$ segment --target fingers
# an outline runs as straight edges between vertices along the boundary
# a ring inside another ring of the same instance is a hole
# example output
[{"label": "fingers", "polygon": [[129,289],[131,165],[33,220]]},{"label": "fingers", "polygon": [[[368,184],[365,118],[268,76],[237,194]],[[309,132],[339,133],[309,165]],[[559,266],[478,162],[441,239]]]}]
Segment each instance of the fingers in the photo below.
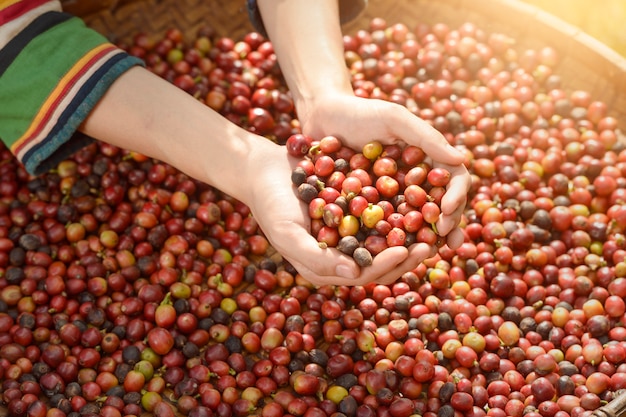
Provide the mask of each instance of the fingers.
[{"label": "fingers", "polygon": [[461,229],[459,228],[454,228],[446,237],[446,243],[451,249],[455,250],[457,249],[464,243],[465,237]]},{"label": "fingers", "polygon": [[[360,275],[353,277],[346,277],[339,274],[333,274],[332,265],[338,267],[353,263],[350,259],[335,249],[321,249],[325,252],[326,260],[332,263],[324,265],[303,263],[294,259],[292,264],[305,279],[315,285],[364,285],[371,282],[387,285],[396,282],[406,272],[416,268],[426,259],[430,258],[436,254],[438,248],[422,243],[418,243],[408,248],[399,246],[386,249],[374,257],[372,265],[361,269]],[[451,233],[452,243],[456,248],[459,235],[462,243],[463,235],[455,230]]]},{"label": "fingers", "polygon": [[407,271],[398,272],[409,257],[409,250],[401,246],[397,247],[391,247],[381,252],[375,256],[372,265],[362,270],[361,277],[368,279],[369,282],[385,277],[389,278],[398,279],[401,274]]},{"label": "fingers", "polygon": [[[324,266],[319,264],[309,265],[296,261],[292,264],[304,278],[315,285],[345,285],[349,286],[362,285],[375,281],[380,282],[391,283],[400,278],[402,274],[415,268],[422,261],[431,255],[431,250],[427,245],[423,244],[410,250],[404,247],[391,247],[376,255],[371,266],[360,269],[360,273],[353,277],[346,277],[333,272],[329,265],[335,266],[344,265],[336,262]],[[339,253],[336,249],[324,249],[327,253],[328,259],[338,256],[349,263],[351,262],[348,257]]]},{"label": "fingers", "polygon": [[451,180],[447,187],[447,190],[442,199],[441,206],[442,214],[437,223],[437,230],[442,236],[446,236],[453,228],[457,227],[460,221],[467,202],[467,196],[470,186],[470,177],[465,166],[459,166],[448,169],[452,172]]},{"label": "fingers", "polygon": [[403,106],[393,107],[389,106],[389,115],[385,115],[385,120],[390,120],[389,128],[393,136],[399,138],[405,142],[419,147],[435,161],[441,163],[448,164],[454,166],[462,164],[464,160],[464,155],[458,150],[449,144],[443,135],[428,123],[414,115]]},{"label": "fingers", "polygon": [[393,283],[399,279],[405,272],[410,271],[416,268],[425,260],[435,255],[437,249],[433,246],[430,246],[424,243],[419,243],[411,246],[408,250],[408,255],[405,261],[386,273],[380,276],[376,281],[377,283],[387,285]]},{"label": "fingers", "polygon": [[448,206],[454,207],[456,204],[456,208],[450,214],[446,214],[442,206],[442,214],[437,221],[436,225],[438,233],[442,236],[447,236],[454,228],[458,227],[464,211],[465,207],[466,197],[460,199],[451,201]]},{"label": "fingers", "polygon": [[441,207],[443,215],[451,215],[458,210],[459,206],[464,208],[467,201],[467,197],[470,186],[470,177],[466,168],[463,165],[455,167],[447,167],[451,174],[450,183],[446,186],[447,190],[442,199]]},{"label": "fingers", "polygon": [[281,234],[281,238],[272,244],[302,275],[325,277],[332,277],[353,280],[358,277],[360,273],[360,269],[354,260],[348,256],[335,249],[320,247],[319,242],[304,229],[296,225],[289,233]]}]

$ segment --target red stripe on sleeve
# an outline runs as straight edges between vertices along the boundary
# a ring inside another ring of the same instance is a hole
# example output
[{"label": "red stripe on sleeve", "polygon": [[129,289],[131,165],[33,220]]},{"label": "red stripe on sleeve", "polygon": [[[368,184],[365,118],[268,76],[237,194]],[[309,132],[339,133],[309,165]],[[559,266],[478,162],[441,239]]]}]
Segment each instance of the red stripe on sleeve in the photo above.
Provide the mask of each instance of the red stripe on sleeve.
[{"label": "red stripe on sleeve", "polygon": [[13,20],[17,18],[31,10],[36,8],[50,1],[51,0],[20,0],[0,10],[0,25],[4,24]]}]

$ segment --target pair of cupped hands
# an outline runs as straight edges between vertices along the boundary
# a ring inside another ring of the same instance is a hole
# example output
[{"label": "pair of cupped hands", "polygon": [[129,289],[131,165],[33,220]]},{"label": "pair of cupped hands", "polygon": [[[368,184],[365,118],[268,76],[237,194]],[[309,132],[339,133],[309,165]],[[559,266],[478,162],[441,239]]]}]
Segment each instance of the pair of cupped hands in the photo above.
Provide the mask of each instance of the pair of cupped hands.
[{"label": "pair of cupped hands", "polygon": [[[415,269],[420,263],[436,254],[436,248],[419,242],[407,247],[391,247],[376,255],[371,266],[360,268],[353,259],[334,248],[321,248],[316,239],[310,233],[310,221],[307,205],[297,198],[295,189],[291,182],[291,173],[299,161],[288,155],[285,146],[279,146],[268,140],[259,140],[244,167],[245,173],[244,178],[251,178],[250,199],[246,202],[272,246],[288,261],[293,265],[301,276],[314,285],[362,285],[372,282],[390,285],[406,272]],[[432,166],[444,167],[451,172],[451,179],[441,203],[442,214],[436,225],[439,234],[446,237],[446,244],[453,250],[463,243],[464,237],[459,225],[466,203],[470,182],[470,176],[464,164],[464,155],[449,144],[445,138],[429,124],[413,114],[403,106],[382,100],[363,98],[347,94],[318,98],[314,104],[304,111],[299,110],[298,116],[303,132],[316,140],[330,134],[339,137],[346,146],[358,150],[373,139],[385,144],[411,144],[424,150]]]}]

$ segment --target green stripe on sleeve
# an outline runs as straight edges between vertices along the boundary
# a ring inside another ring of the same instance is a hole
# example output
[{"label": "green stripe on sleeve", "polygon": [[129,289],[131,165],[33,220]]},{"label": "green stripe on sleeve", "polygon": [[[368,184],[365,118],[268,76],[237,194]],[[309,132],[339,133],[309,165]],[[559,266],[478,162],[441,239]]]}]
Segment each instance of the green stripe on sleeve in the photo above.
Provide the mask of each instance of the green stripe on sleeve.
[{"label": "green stripe on sleeve", "polygon": [[30,126],[32,120],[60,80],[84,55],[97,46],[108,42],[103,36],[85,26],[84,22],[77,18],[71,18],[51,28],[32,40],[15,59],[0,78],[0,138],[10,147]]}]

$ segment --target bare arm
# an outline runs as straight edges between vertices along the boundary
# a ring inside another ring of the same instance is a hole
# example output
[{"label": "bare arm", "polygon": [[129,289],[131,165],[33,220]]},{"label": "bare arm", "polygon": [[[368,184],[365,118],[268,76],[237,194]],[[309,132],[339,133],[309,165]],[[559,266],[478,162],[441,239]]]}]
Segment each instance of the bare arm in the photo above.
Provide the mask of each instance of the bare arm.
[{"label": "bare arm", "polygon": [[83,123],[81,130],[90,136],[124,148],[134,150],[171,164],[193,177],[219,187],[233,196],[245,200],[245,189],[241,179],[241,170],[247,164],[243,163],[253,146],[261,145],[263,140],[243,130],[181,90],[141,67],[137,67],[128,71],[117,80]]},{"label": "bare arm", "polygon": [[465,204],[470,181],[469,175],[463,163],[464,157],[462,153],[450,146],[444,137],[429,124],[415,116],[402,106],[390,102],[355,97],[351,88],[349,72],[345,64],[343,52],[343,39],[338,14],[337,0],[258,0],[265,27],[272,42],[287,82],[295,98],[298,115],[305,133],[317,138],[334,134],[355,149],[374,139],[387,143],[406,143],[421,147],[436,165],[444,166],[452,172],[452,179],[442,204],[442,215],[437,223],[439,232],[448,236],[448,243],[453,247],[461,245],[463,238],[458,227]]}]

